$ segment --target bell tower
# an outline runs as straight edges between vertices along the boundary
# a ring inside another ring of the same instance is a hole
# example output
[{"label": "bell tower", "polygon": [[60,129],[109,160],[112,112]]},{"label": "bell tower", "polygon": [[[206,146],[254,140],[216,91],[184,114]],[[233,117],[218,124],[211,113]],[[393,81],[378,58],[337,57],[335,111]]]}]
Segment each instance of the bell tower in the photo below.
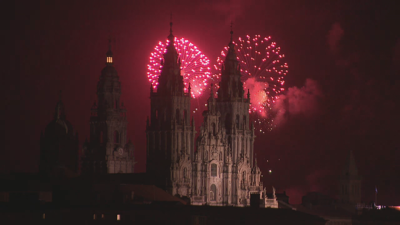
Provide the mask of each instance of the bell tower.
[{"label": "bell tower", "polygon": [[175,38],[172,33],[172,21],[170,24],[170,33],[168,37],[168,44],[161,65],[161,73],[159,77],[159,84],[156,91],[152,85],[150,91],[151,110],[150,116],[147,120],[146,134],[147,140],[147,155],[146,172],[155,180],[156,185],[164,189],[173,195],[188,196],[191,191],[191,163],[194,151],[194,139],[195,133],[194,122],[190,123],[190,102],[191,98],[190,91],[190,85],[188,92],[184,92],[184,87],[183,78],[181,74],[181,64],[179,56],[174,46]]},{"label": "bell tower", "polygon": [[118,74],[113,65],[113,54],[111,50],[111,39],[109,42],[109,49],[106,54],[106,65],[102,71],[97,86],[98,103],[95,102],[91,109],[90,130],[90,142],[84,147],[82,172],[91,173],[133,173],[134,160],[132,143],[127,143],[127,127],[126,110],[123,103],[120,102],[121,90],[121,85]]},{"label": "bell tower", "polygon": [[346,161],[341,174],[340,179],[339,199],[340,203],[349,204],[353,204],[353,205],[361,202],[361,183],[362,177],[358,174],[358,170],[355,161],[354,156],[352,151],[349,151]]}]

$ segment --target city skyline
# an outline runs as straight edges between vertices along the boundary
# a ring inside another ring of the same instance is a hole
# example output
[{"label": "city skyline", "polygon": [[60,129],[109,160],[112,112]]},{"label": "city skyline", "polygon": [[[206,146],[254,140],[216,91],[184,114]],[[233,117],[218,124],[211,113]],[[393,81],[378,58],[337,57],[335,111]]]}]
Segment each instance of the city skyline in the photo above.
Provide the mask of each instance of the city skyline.
[{"label": "city skyline", "polygon": [[[333,8],[332,12],[322,16],[321,12],[306,16],[307,9],[313,12],[311,6],[304,9],[282,5],[281,11],[300,14],[297,28],[293,18],[268,23],[255,16],[250,16],[246,9],[255,7],[236,0],[233,6],[226,3],[225,7],[232,7],[236,13],[227,14],[222,5],[214,4],[211,10],[199,8],[205,12],[214,12],[222,17],[205,13],[203,22],[178,11],[157,8],[162,13],[156,18],[150,17],[149,22],[129,24],[137,20],[134,14],[147,18],[145,14],[135,14],[117,4],[109,8],[115,10],[107,20],[101,18],[108,10],[108,3],[100,4],[97,10],[89,11],[89,4],[71,5],[62,10],[62,6],[44,6],[31,22],[26,23],[23,16],[14,19],[15,51],[11,56],[10,71],[10,85],[6,91],[6,117],[12,119],[6,121],[6,143],[1,171],[37,172],[39,157],[39,141],[40,133],[51,119],[58,96],[58,91],[62,89],[67,118],[79,134],[80,146],[88,136],[90,108],[96,98],[96,84],[103,66],[108,37],[112,35],[115,39],[114,61],[122,82],[122,100],[127,108],[128,138],[134,143],[137,171],[144,172],[146,146],[144,142],[146,118],[149,112],[149,85],[146,74],[148,56],[155,43],[166,38],[170,11],[174,14],[174,34],[179,37],[184,36],[195,43],[213,60],[219,55],[221,49],[226,45],[230,27],[229,21],[233,20],[235,35],[243,35],[250,33],[273,36],[284,49],[290,66],[290,74],[287,78],[287,115],[284,123],[274,131],[256,137],[255,146],[258,162],[264,176],[264,186],[273,185],[298,200],[309,191],[328,191],[346,158],[348,151],[353,150],[359,171],[366,181],[363,191],[365,200],[372,200],[376,185],[383,199],[397,198],[395,190],[400,184],[396,175],[400,172],[395,160],[399,158],[396,125],[399,119],[394,115],[399,105],[395,95],[400,83],[395,75],[399,73],[399,36],[389,22],[394,23],[394,15],[387,4],[373,9],[373,1],[365,4],[362,12],[353,14],[357,9],[357,4],[342,5],[343,3],[319,5],[321,11]],[[66,19],[78,12],[88,12],[80,19]],[[26,141],[19,143],[19,132]],[[17,7],[21,12],[33,13]],[[282,29],[282,24],[293,25]],[[310,25],[310,31],[305,31],[306,25]],[[141,8],[146,9],[151,7],[145,4]],[[47,12],[52,20],[46,20]],[[200,121],[196,121],[196,127],[200,127]],[[65,12],[58,16],[55,12]],[[312,21],[318,17],[322,21]],[[19,158],[21,152],[26,155]]]}]

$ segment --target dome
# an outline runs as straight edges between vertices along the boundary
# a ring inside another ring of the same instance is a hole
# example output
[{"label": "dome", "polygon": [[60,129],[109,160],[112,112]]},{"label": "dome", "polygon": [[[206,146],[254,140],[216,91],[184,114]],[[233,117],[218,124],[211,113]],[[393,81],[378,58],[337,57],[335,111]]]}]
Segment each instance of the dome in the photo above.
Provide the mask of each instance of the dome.
[{"label": "dome", "polygon": [[101,78],[112,77],[118,77],[118,74],[116,70],[113,66],[109,65],[108,65],[102,70],[101,74]]},{"label": "dome", "polygon": [[73,128],[71,124],[67,121],[62,119],[56,119],[52,121],[46,126],[45,133],[45,137],[54,136],[52,137],[57,136],[59,137],[73,135]]}]

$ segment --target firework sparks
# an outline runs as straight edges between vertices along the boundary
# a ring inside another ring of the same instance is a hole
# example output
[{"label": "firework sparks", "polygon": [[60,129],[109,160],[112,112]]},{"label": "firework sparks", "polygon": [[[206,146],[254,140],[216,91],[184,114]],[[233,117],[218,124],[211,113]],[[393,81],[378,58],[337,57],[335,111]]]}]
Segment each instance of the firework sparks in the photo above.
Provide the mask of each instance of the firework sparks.
[{"label": "firework sparks", "polygon": [[[272,40],[270,36],[262,38],[260,35],[256,35],[252,38],[248,35],[244,38],[239,37],[237,42],[234,42],[238,60],[240,64],[240,70],[245,91],[250,90],[251,98],[250,97],[251,102],[250,113],[253,119],[257,129],[255,129],[261,133],[265,133],[266,130],[270,130],[274,127],[272,111],[272,106],[280,96],[278,95],[284,91],[284,79],[288,72],[288,65],[285,60],[285,55],[281,52],[281,48]],[[219,88],[218,82],[220,81],[221,73],[221,66],[226,55],[228,48],[226,46],[221,53],[221,57],[218,57],[217,62],[214,67],[218,72],[213,75],[213,81],[216,83],[215,88]]]},{"label": "firework sparks", "polygon": [[[183,77],[185,87],[185,91],[187,91],[190,82],[191,88],[191,94],[193,98],[195,98],[202,94],[203,91],[207,88],[209,79],[211,79],[211,71],[210,62],[208,58],[192,43],[186,39],[182,38],[179,39],[175,37],[174,45],[178,53],[181,60],[181,74]],[[154,89],[156,89],[158,85],[158,79],[161,72],[161,61],[166,50],[169,40],[164,43],[160,41],[153,51],[150,56],[150,60],[148,66],[148,70],[147,74],[149,82],[152,84]]]}]

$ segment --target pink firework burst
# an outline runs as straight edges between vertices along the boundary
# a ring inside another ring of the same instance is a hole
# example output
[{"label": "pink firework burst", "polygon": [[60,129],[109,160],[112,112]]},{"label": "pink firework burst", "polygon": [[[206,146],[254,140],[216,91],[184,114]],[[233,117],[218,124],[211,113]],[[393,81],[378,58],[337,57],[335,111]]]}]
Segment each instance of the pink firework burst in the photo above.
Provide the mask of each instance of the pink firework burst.
[{"label": "pink firework burst", "polygon": [[[285,59],[285,55],[281,52],[281,48],[272,40],[270,36],[261,38],[261,35],[256,35],[252,38],[248,35],[244,38],[239,37],[237,41],[234,42],[238,60],[240,64],[240,69],[245,91],[250,90],[251,98],[251,105],[250,112],[257,129],[261,133],[265,133],[266,130],[270,130],[275,126],[273,122],[274,120],[272,110],[272,106],[280,96],[278,95],[284,91],[284,79],[288,72],[288,65]],[[218,72],[213,75],[213,79],[216,83],[215,88],[219,88],[218,82],[220,81],[221,71],[221,67],[227,52],[228,47],[225,47],[221,53],[221,57],[218,57],[217,64],[213,66]]]},{"label": "pink firework burst", "polygon": [[[193,98],[195,98],[202,94],[208,85],[209,78],[211,80],[211,75],[210,60],[192,43],[189,40],[182,38],[179,39],[175,37],[174,45],[180,57],[181,61],[181,74],[183,77],[185,87],[185,91],[187,91],[190,82],[191,88],[191,94]],[[158,85],[158,79],[161,72],[161,61],[166,50],[169,40],[165,40],[167,41],[164,43],[160,41],[156,47],[155,45],[154,51],[151,53],[149,63],[147,66],[148,70],[147,74],[149,82],[152,84],[154,89],[156,89]]]}]

